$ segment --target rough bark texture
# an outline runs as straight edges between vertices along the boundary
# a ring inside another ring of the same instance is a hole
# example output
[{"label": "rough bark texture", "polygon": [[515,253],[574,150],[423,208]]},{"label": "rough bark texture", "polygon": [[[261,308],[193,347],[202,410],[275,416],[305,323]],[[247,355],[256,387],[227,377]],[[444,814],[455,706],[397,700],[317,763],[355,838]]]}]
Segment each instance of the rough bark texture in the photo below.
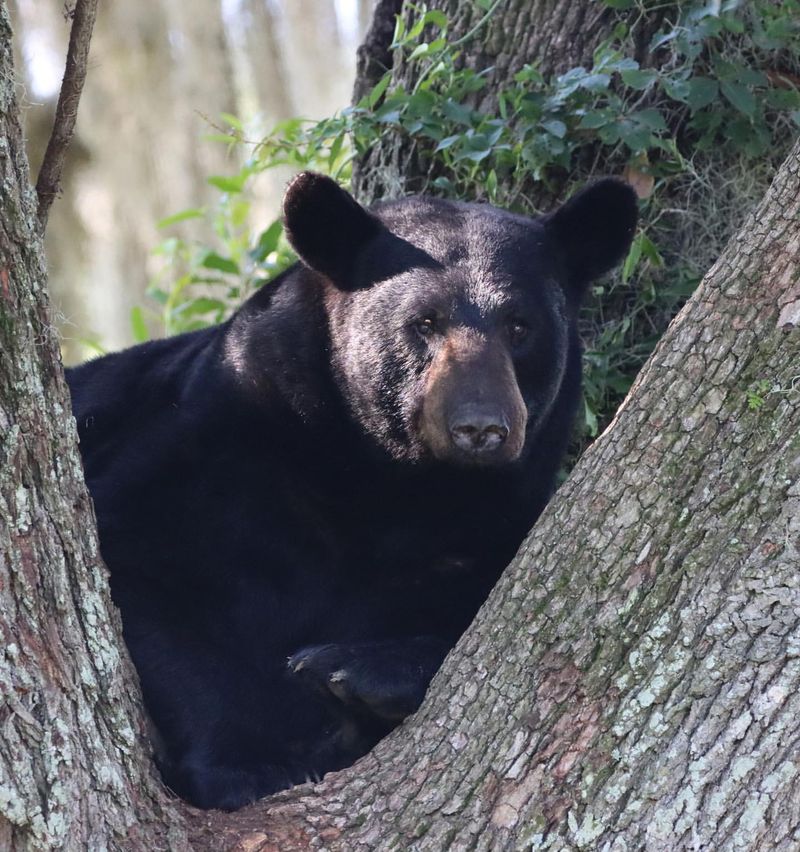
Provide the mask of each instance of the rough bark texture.
[{"label": "rough bark texture", "polygon": [[[449,20],[448,38],[451,43],[461,42],[462,62],[477,70],[492,69],[478,108],[490,109],[499,84],[510,79],[526,64],[536,64],[545,76],[561,73],[575,66],[591,67],[593,52],[600,43],[609,37],[618,23],[625,22],[630,26],[634,44],[632,56],[644,65],[648,63],[646,46],[667,15],[675,10],[677,4],[663,3],[642,16],[637,7],[629,11],[615,11],[603,3],[562,0],[497,0],[487,12],[476,3],[459,0],[439,0],[435,5]],[[397,197],[419,190],[420,171],[414,146],[397,134],[387,134],[354,164],[353,189],[361,201],[369,203],[382,198]],[[383,0],[378,3],[368,36],[359,52],[354,98],[355,103],[380,79],[379,65],[390,64],[393,84],[412,90],[423,67],[417,61],[410,62],[401,54],[388,51],[399,3]],[[419,14],[407,3],[403,12],[409,18]]]},{"label": "rough bark texture", "polygon": [[355,104],[376,85],[386,71],[391,67],[392,57],[390,46],[395,26],[395,19],[402,7],[402,0],[378,0],[371,21],[363,42],[357,52],[356,75],[352,99]]},{"label": "rough bark texture", "polygon": [[15,97],[9,22],[5,3],[0,3],[0,352],[0,727],[0,850],[133,848],[168,849],[182,842],[183,829],[150,765],[135,675],[121,645],[118,617],[110,604],[106,575],[99,554],[92,508],[85,486],[56,339],[48,315],[45,265]]},{"label": "rough bark texture", "polygon": [[241,849],[607,849],[798,849],[800,842],[800,361],[800,144],[778,174],[769,194],[665,335],[612,426],[590,450],[549,507],[470,629],[436,678],[422,711],[355,766],[310,789],[297,788],[229,819],[206,815],[196,827],[196,844]]}]

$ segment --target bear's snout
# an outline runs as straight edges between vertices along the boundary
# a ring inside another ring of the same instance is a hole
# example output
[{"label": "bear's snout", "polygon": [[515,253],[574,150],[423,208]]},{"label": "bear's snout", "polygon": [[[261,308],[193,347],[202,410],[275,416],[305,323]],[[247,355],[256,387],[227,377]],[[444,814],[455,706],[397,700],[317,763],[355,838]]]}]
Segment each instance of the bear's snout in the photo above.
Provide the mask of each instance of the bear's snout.
[{"label": "bear's snout", "polygon": [[498,449],[505,443],[509,433],[509,427],[507,419],[501,411],[475,405],[462,406],[450,419],[449,430],[452,442],[459,450],[478,455],[488,454]]},{"label": "bear's snout", "polygon": [[494,466],[514,461],[519,458],[525,441],[527,410],[518,385],[510,353],[502,343],[470,330],[461,330],[448,337],[434,359],[428,374],[421,414],[420,431],[429,450],[436,459],[462,465]]}]

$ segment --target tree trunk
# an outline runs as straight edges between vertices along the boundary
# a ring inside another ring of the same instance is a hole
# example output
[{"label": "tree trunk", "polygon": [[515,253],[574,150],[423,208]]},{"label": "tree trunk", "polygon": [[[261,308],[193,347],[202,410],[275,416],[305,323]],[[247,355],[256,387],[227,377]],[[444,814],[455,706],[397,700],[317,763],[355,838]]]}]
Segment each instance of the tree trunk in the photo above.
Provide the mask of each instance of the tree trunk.
[{"label": "tree trunk", "polygon": [[0,661],[0,850],[130,848],[170,849],[183,840],[183,822],[168,802],[150,762],[136,677],[121,642],[118,618],[110,603],[105,570],[100,559],[92,507],[83,480],[76,433],[55,336],[48,316],[45,263],[16,105],[9,22],[5,5],[0,3],[0,242],[0,628],[3,650]]},{"label": "tree trunk", "polygon": [[236,814],[200,813],[167,799],[149,762],[135,677],[124,651],[99,557],[57,350],[47,315],[44,266],[17,116],[5,5],[0,3],[0,163],[3,191],[0,221],[0,620],[4,650],[0,665],[3,735],[0,745],[0,848],[281,850],[308,849],[792,849],[800,845],[800,591],[797,568],[800,558],[800,147],[796,145],[766,197],[665,336],[611,427],[586,455],[544,514],[470,629],[435,678],[423,709],[353,768],[273,797]]},{"label": "tree trunk", "polygon": [[[618,11],[601,2],[571,2],[567,0],[498,0],[487,12],[476,3],[459,0],[439,0],[435,5],[449,18],[448,39],[450,43],[463,42],[461,62],[479,71],[490,69],[488,84],[476,107],[489,110],[496,96],[498,86],[507,81],[526,64],[536,65],[545,77],[582,65],[591,67],[593,52],[622,22],[631,28],[634,58],[647,65],[647,45],[668,14],[676,9],[677,3],[664,3],[642,15],[637,7],[627,11]],[[387,134],[354,164],[353,191],[364,204],[388,197],[392,198],[419,191],[422,177],[414,146],[398,134]],[[423,66],[399,52],[391,53],[389,48],[394,30],[394,19],[400,10],[400,0],[379,0],[367,38],[360,51],[354,94],[355,103],[382,77],[381,67],[386,66],[391,70],[391,86],[413,90]],[[410,4],[403,4],[403,13],[409,22],[419,12]]]}]

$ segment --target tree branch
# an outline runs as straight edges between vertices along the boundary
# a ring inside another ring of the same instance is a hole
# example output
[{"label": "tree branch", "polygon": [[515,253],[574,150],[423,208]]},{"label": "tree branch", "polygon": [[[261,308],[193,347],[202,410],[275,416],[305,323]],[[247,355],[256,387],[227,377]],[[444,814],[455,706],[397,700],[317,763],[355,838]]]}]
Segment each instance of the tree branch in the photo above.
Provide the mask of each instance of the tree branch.
[{"label": "tree branch", "polygon": [[77,0],[71,14],[72,22],[65,71],[57,105],[53,128],[39,173],[36,186],[38,201],[37,215],[42,233],[46,227],[50,207],[59,190],[60,180],[67,149],[74,133],[78,106],[87,70],[89,47],[97,9],[97,0]]}]

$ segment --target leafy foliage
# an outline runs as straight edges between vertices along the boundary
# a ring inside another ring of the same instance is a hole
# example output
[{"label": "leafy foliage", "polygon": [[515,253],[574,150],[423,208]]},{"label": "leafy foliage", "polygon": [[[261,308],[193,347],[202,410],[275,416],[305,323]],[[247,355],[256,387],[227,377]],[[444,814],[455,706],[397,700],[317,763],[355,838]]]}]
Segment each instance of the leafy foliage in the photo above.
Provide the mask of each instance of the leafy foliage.
[{"label": "leafy foliage", "polygon": [[[595,435],[609,420],[659,336],[752,203],[758,199],[800,125],[800,1],[726,3],[677,3],[672,18],[651,39],[646,65],[633,59],[633,28],[623,24],[595,52],[592,65],[547,78],[530,64],[501,86],[489,85],[492,69],[475,70],[462,64],[461,49],[469,37],[450,39],[448,18],[439,10],[415,6],[412,19],[398,18],[392,48],[418,67],[413,88],[407,90],[387,73],[360,103],[320,122],[286,121],[253,148],[251,158],[237,175],[209,179],[223,193],[215,211],[188,210],[163,222],[164,227],[193,216],[212,215],[219,245],[213,249],[170,238],[158,248],[165,260],[164,279],[151,288],[166,333],[184,331],[223,319],[244,297],[283,270],[292,260],[277,220],[253,236],[248,226],[251,179],[265,170],[281,167],[319,170],[348,183],[352,162],[390,134],[414,150],[419,192],[482,200],[530,214],[564,196],[602,166],[603,173],[624,173],[642,197],[642,227],[620,272],[595,288],[581,325],[586,344],[583,440]],[[219,137],[229,144],[245,144],[241,123],[227,115],[229,132]],[[603,0],[608,7],[648,12],[645,0]],[[141,311],[133,317],[138,338],[148,334]],[[486,21],[499,4],[480,2]]]}]

